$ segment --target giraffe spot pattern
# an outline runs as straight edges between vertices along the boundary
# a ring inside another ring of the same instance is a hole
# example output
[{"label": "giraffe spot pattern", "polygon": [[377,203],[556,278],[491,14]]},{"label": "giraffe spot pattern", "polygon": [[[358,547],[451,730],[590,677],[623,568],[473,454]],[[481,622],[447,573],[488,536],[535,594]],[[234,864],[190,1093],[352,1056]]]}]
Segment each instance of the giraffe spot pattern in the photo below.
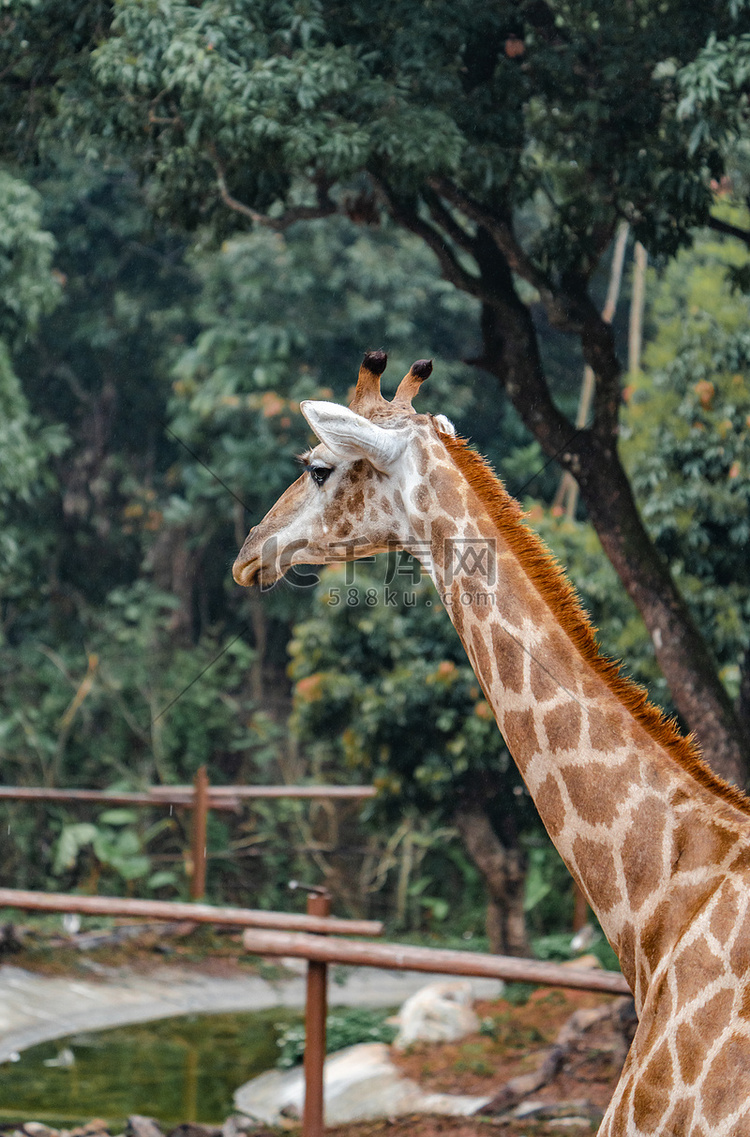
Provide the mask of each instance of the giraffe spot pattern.
[{"label": "giraffe spot pattern", "polygon": [[464,617],[463,608],[461,602],[461,590],[458,582],[454,580],[451,590],[451,594],[450,615],[456,629],[463,642],[465,640],[464,631]]},{"label": "giraffe spot pattern", "polygon": [[439,515],[432,520],[431,544],[436,565],[446,571],[450,568],[452,553],[451,539],[454,535],[454,527],[444,518]]},{"label": "giraffe spot pattern", "polygon": [[739,834],[731,831],[725,826],[707,820],[700,822],[692,813],[682,818],[673,835],[672,863],[674,871],[683,871],[687,872],[698,869],[707,864],[721,864],[739,838]]},{"label": "giraffe spot pattern", "polygon": [[702,1039],[692,1023],[687,1022],[678,1026],[676,1034],[676,1047],[679,1070],[684,1083],[689,1086],[695,1082],[701,1072],[705,1059],[705,1052]]},{"label": "giraffe spot pattern", "polygon": [[636,1038],[636,1044],[639,1055],[647,1055],[656,1044],[663,1032],[663,1022],[671,1013],[672,998],[667,977],[663,975],[653,990],[649,992],[649,1001],[650,1007],[659,1009],[658,1015],[651,1010],[643,1015]]},{"label": "giraffe spot pattern", "polygon": [[[699,885],[677,887],[668,872],[696,873],[706,866],[726,865],[739,838],[735,822],[725,810],[725,823],[715,817],[696,823],[694,795],[674,790],[675,775],[668,763],[648,763],[634,752],[621,767],[605,761],[568,766],[546,776],[543,763],[534,767],[535,797],[551,835],[556,836],[571,822],[573,870],[604,914],[627,898],[634,918],[621,925],[617,941],[624,973],[632,976],[640,953],[639,980],[644,990],[656,972],[660,988],[648,992],[648,1004],[659,1007],[659,1027],[655,1018],[633,1065],[638,1077],[625,1073],[618,1105],[602,1128],[602,1135],[640,1132],[669,1137],[703,1137],[704,1129],[692,1106],[697,1094],[668,1101],[678,1075],[686,1085],[706,1085],[705,1136],[719,1125],[724,1136],[731,1134],[726,1120],[748,1104],[741,1087],[750,1063],[750,983],[735,1002],[736,979],[750,976],[750,911],[737,929],[741,900],[739,891],[725,882],[718,895],[718,872]],[[504,619],[518,631],[517,643],[494,622],[488,636],[490,605],[481,602],[479,588],[461,583],[471,602],[454,604],[453,619],[467,646],[484,692],[495,693],[498,681],[513,697],[502,721],[507,740],[523,765],[539,752],[546,737],[553,755],[589,745],[584,757],[610,754],[631,742],[653,753],[653,741],[623,708],[595,704],[610,697],[602,678],[582,666],[568,636],[550,622],[550,610],[517,561],[508,555],[501,557]],[[434,436],[412,448],[414,465],[426,482],[411,490],[409,509],[428,520],[411,519],[416,539],[430,531],[444,551],[435,555],[436,568],[448,565],[446,545],[461,523],[466,538],[496,540],[499,530],[480,513],[467,523],[467,501],[477,504],[444,457],[443,445]],[[355,522],[378,520],[373,545],[391,540],[392,525],[387,519],[407,511],[399,494],[386,494],[384,477],[362,463],[352,468],[336,514],[338,534],[349,535]],[[655,796],[647,797],[626,815],[622,807],[645,768],[649,773],[651,789],[672,795],[671,810],[683,810],[676,822],[667,821],[665,806]],[[734,1011],[740,1026],[705,1072],[701,1063],[707,1049],[724,1035]],[[732,871],[750,874],[750,841],[733,861]],[[566,707],[551,704],[562,701],[561,686],[585,698],[585,713],[569,698]],[[695,919],[702,907],[701,924],[711,935],[679,945],[680,934],[696,937]],[[637,915],[648,901],[655,905],[644,929],[636,931]],[[596,841],[585,827],[612,826],[614,831]],[[747,1116],[731,1132],[748,1137]],[[677,943],[675,954],[664,976],[664,955]],[[699,1005],[707,987],[714,991],[707,1004]],[[669,893],[653,895],[671,879]],[[675,830],[666,841],[668,824]]]},{"label": "giraffe spot pattern", "polygon": [[508,746],[522,773],[531,758],[541,749],[536,732],[532,709],[517,711],[509,711],[503,716],[502,731]]},{"label": "giraffe spot pattern", "polygon": [[625,738],[622,727],[622,713],[608,710],[593,706],[589,709],[588,718],[589,741],[593,749],[611,752],[625,744]]},{"label": "giraffe spot pattern", "polygon": [[691,924],[697,912],[706,901],[714,886],[712,881],[680,885],[672,888],[668,894],[656,907],[644,926],[641,935],[641,946],[644,957],[653,970],[662,955],[679,940],[685,928]]},{"label": "giraffe spot pattern", "polygon": [[566,704],[553,709],[544,716],[544,727],[550,749],[554,752],[574,749],[580,739],[582,719],[582,712],[579,706]]},{"label": "giraffe spot pattern", "polygon": [[467,510],[456,479],[451,470],[441,467],[432,470],[429,476],[429,481],[437,496],[440,507],[456,519],[462,518]]},{"label": "giraffe spot pattern", "polygon": [[693,1132],[691,1125],[695,1111],[695,1104],[693,1100],[683,1100],[676,1105],[669,1116],[663,1131],[671,1137],[686,1137]]},{"label": "giraffe spot pattern", "polygon": [[748,909],[743,918],[734,943],[729,954],[729,964],[732,971],[738,978],[745,976],[750,968],[750,909]]},{"label": "giraffe spot pattern", "polygon": [[734,1001],[734,990],[728,987],[719,991],[705,1003],[697,1009],[692,1019],[692,1023],[701,1041],[700,1046],[704,1052],[714,1044],[729,1021]]},{"label": "giraffe spot pattern", "polygon": [[491,631],[492,642],[496,669],[499,681],[503,688],[507,691],[517,694],[522,693],[524,682],[524,663],[522,650],[503,630],[499,625],[493,624]]},{"label": "giraffe spot pattern", "polygon": [[674,1081],[672,1061],[666,1039],[655,1052],[634,1088],[633,1101],[634,1120],[638,1129],[645,1134],[654,1133],[663,1120],[665,1104],[665,1099],[671,1091]]},{"label": "giraffe spot pattern", "polygon": [[632,910],[637,912],[646,900],[661,884],[663,873],[663,840],[666,821],[664,803],[656,797],[649,797],[637,806],[638,825],[630,827],[622,844],[621,855],[627,890]]},{"label": "giraffe spot pattern", "polygon": [[750,986],[745,986],[743,990],[740,1002],[740,1006],[738,1012],[738,1017],[743,1020],[750,1021]]},{"label": "giraffe spot pattern", "polygon": [[422,478],[426,475],[430,467],[432,461],[434,460],[425,446],[416,446],[414,453],[414,458],[417,472]]},{"label": "giraffe spot pattern", "polygon": [[750,847],[744,847],[732,861],[730,865],[730,870],[736,873],[745,873],[750,874]]},{"label": "giraffe spot pattern", "polygon": [[547,702],[557,695],[559,690],[559,685],[547,669],[540,664],[532,654],[529,670],[529,678],[531,693],[535,701],[540,704]]},{"label": "giraffe spot pattern", "polygon": [[678,992],[678,1010],[694,999],[703,994],[707,986],[722,976],[725,970],[724,963],[710,948],[702,936],[681,950],[674,960],[673,965],[674,982]]},{"label": "giraffe spot pattern", "polygon": [[633,924],[627,921],[621,930],[616,948],[622,971],[632,990],[635,990],[635,930]]},{"label": "giraffe spot pattern", "polygon": [[562,831],[565,821],[566,809],[558,783],[552,774],[549,774],[538,788],[535,797],[536,805],[545,826],[553,839]]},{"label": "giraffe spot pattern", "polygon": [[572,851],[578,873],[586,882],[592,896],[596,896],[598,908],[605,913],[613,907],[622,899],[620,890],[617,883],[616,868],[611,846],[607,843],[578,836],[573,843]]},{"label": "giraffe spot pattern", "polygon": [[472,643],[475,661],[475,671],[478,677],[489,687],[492,676],[492,662],[490,652],[480,629],[475,626],[472,630]]},{"label": "giraffe spot pattern", "polygon": [[613,767],[599,762],[588,762],[581,766],[574,765],[566,766],[561,771],[573,806],[581,819],[590,824],[608,824],[614,821],[622,804],[632,791],[632,771],[626,766]]},{"label": "giraffe spot pattern", "polygon": [[633,1073],[626,1077],[622,1090],[620,1099],[611,1116],[611,1133],[618,1134],[626,1133],[628,1128],[630,1108],[632,1100],[635,1079]]},{"label": "giraffe spot pattern", "polygon": [[492,599],[494,595],[487,591],[486,583],[480,578],[464,578],[461,583],[460,599],[462,604],[470,613],[472,618],[481,621],[485,621],[493,611]]},{"label": "giraffe spot pattern", "polygon": [[411,503],[419,513],[426,513],[430,507],[430,493],[424,483],[420,482],[414,490],[411,490]]},{"label": "giraffe spot pattern", "polygon": [[703,1086],[702,1114],[708,1126],[715,1126],[747,1102],[747,1072],[750,1067],[750,1039],[736,1033],[724,1044],[707,1071]]}]

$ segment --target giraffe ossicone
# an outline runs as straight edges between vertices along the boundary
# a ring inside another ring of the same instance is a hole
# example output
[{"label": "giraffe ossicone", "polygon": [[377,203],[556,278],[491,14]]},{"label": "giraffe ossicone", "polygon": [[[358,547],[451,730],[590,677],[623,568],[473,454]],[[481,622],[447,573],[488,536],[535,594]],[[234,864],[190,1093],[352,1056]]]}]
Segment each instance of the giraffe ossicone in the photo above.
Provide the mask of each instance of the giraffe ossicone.
[{"label": "giraffe ossicone", "polygon": [[483,461],[440,417],[417,413],[410,403],[432,368],[427,360],[414,364],[389,403],[379,391],[386,356],[382,352],[365,355],[350,409],[314,401],[303,410],[320,443],[304,457],[305,470],[248,536],[232,570],[238,584],[269,586],[295,564],[338,563],[394,548],[411,550],[429,571],[550,836],[595,911],[634,994],[640,1022],[623,1071],[600,1129],[600,1137],[750,1137],[750,801],[710,772],[695,748],[598,649],[590,624],[555,560],[524,523],[522,511]]}]

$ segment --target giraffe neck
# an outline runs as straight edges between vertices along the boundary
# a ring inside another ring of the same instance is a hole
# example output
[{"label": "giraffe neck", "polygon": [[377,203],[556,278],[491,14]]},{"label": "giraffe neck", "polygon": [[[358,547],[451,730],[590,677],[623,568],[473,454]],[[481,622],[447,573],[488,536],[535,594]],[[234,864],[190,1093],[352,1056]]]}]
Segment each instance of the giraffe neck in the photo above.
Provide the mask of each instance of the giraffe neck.
[{"label": "giraffe neck", "polygon": [[[636,689],[595,652],[590,627],[550,555],[520,522],[520,510],[496,482],[500,510],[507,512],[507,526],[460,469],[448,467],[429,479],[432,487],[429,532],[432,575],[503,734],[554,844],[585,892],[641,1004],[663,954],[680,934],[680,924],[715,884],[715,873],[741,836],[747,837],[746,800],[712,777],[685,742]],[[451,516],[437,506],[453,495]],[[712,871],[707,876],[697,871],[706,858]],[[539,584],[550,573],[546,588]]]}]

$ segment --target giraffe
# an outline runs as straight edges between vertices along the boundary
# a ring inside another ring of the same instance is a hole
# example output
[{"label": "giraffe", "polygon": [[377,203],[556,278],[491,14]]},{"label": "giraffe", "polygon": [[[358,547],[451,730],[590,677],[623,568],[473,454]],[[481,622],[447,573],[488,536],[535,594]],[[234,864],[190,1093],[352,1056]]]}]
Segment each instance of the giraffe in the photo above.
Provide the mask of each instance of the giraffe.
[{"label": "giraffe", "polygon": [[237,584],[270,586],[293,565],[338,562],[395,548],[412,550],[432,577],[550,837],[593,908],[633,991],[639,1022],[623,1071],[599,1130],[599,1137],[750,1136],[750,799],[711,773],[694,746],[598,648],[590,623],[556,561],[524,522],[520,506],[445,418],[416,412],[411,402],[432,369],[431,361],[416,361],[389,402],[379,392],[386,354],[366,354],[350,407],[310,400],[300,406],[319,443],[303,457],[305,470],[250,533],[232,567]]}]

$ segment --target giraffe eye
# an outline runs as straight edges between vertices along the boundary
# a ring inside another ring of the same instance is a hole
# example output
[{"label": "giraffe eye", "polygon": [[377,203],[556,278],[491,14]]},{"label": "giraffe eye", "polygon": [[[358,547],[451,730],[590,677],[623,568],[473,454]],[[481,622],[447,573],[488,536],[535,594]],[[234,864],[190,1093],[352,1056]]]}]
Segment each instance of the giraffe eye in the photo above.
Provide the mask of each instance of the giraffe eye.
[{"label": "giraffe eye", "polygon": [[310,466],[309,469],[310,476],[317,486],[322,486],[328,478],[333,471],[333,467],[315,466]]}]

